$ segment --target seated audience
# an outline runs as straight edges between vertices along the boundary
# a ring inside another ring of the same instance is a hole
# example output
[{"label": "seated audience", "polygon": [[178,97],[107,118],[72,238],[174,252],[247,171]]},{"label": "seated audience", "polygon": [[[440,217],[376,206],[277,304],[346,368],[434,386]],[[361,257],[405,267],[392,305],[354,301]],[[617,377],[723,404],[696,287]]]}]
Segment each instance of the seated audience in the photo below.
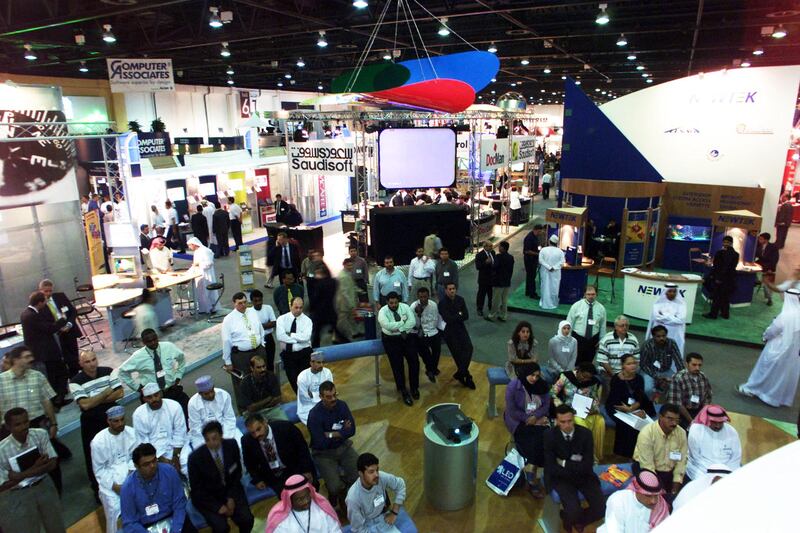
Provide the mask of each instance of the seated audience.
[{"label": "seated audience", "polygon": [[732,471],[726,464],[711,464],[706,468],[705,473],[699,475],[687,483],[678,494],[673,502],[673,509],[677,509],[685,505],[705,490],[718,481],[728,476]]},{"label": "seated audience", "polygon": [[195,450],[201,446],[206,439],[202,429],[211,421],[216,421],[222,424],[225,434],[238,443],[242,435],[236,425],[236,418],[231,401],[231,395],[223,389],[215,388],[213,379],[209,376],[201,376],[193,382],[197,388],[197,392],[189,401],[189,443]]},{"label": "seated audience", "polygon": [[[324,367],[324,355],[322,351],[312,352],[310,359],[310,367],[302,371],[298,376],[297,411],[298,417],[304,425],[307,423],[308,415],[312,408],[320,401],[319,388],[322,383],[328,381],[333,382],[333,376],[331,371]],[[271,420],[272,418],[266,417]]]},{"label": "seated audience", "polygon": [[543,498],[544,494],[538,481],[537,468],[544,466],[544,460],[542,446],[544,434],[549,427],[549,420],[548,415],[550,408],[549,386],[541,376],[540,366],[536,363],[516,366],[517,377],[510,382],[506,390],[506,408],[504,414],[504,420],[509,431],[513,437],[516,449],[526,459],[526,464],[533,465],[533,482],[529,487],[531,494],[536,498]]},{"label": "seated audience", "polygon": [[[609,416],[613,417],[616,412],[630,413],[644,419],[645,415],[655,416],[655,411],[652,403],[645,393],[643,378],[637,373],[638,363],[635,357],[631,355],[622,357],[622,370],[612,377],[606,402],[606,410]],[[637,429],[619,419],[614,418],[616,423],[613,453],[626,458],[632,457],[639,433]]]},{"label": "seated audience", "polygon": [[595,360],[602,379],[606,384],[616,374],[621,370],[623,357],[629,355],[633,355],[638,362],[639,356],[639,345],[635,336],[628,331],[629,327],[629,320],[623,315],[618,315],[614,322],[614,329],[603,336],[599,343]]},{"label": "seated audience", "polygon": [[691,424],[688,434],[688,460],[686,472],[689,478],[696,479],[705,473],[708,467],[713,464],[725,464],[731,471],[738,469],[741,465],[742,452],[740,439],[737,430],[730,424],[730,420],[724,409],[720,405],[708,404],[700,411]]},{"label": "seated audience", "polygon": [[543,373],[550,383],[554,382],[562,373],[570,371],[576,367],[578,342],[576,338],[571,335],[572,329],[570,324],[566,319],[559,323],[557,333],[548,341],[548,359],[543,369]]},{"label": "seated audience", "polygon": [[186,511],[187,502],[182,482],[177,471],[161,462],[153,445],[145,441],[134,449],[132,459],[136,470],[129,475],[123,484],[120,492],[122,524],[125,532],[165,531],[187,533],[197,533],[196,529],[191,522]]},{"label": "seated audience", "polygon": [[250,360],[250,372],[242,380],[240,387],[240,395],[242,400],[240,407],[243,412],[251,414],[259,413],[269,420],[289,420],[281,407],[282,395],[277,375],[270,371],[264,358],[254,355]]},{"label": "seated audience", "polygon": [[155,383],[148,383],[142,390],[145,403],[137,408],[133,414],[133,424],[138,442],[151,444],[154,448],[160,462],[171,464],[177,472],[181,472],[181,454],[187,440],[186,422],[179,404],[175,401],[162,397],[162,392]]},{"label": "seated audience", "polygon": [[641,373],[645,383],[645,390],[649,397],[652,397],[653,393],[666,394],[672,379],[675,373],[685,368],[680,349],[675,341],[669,338],[667,328],[662,325],[656,325],[651,330],[652,337],[646,340],[641,347],[640,360]]},{"label": "seated audience", "polygon": [[245,465],[251,477],[251,482],[260,490],[264,490],[268,487],[277,494],[281,493],[288,478],[298,473],[314,483],[316,478],[315,470],[307,444],[299,429],[293,424],[284,420],[266,420],[260,413],[249,414],[245,420],[247,432],[241,439],[242,452]]},{"label": "seated audience", "polygon": [[342,530],[336,512],[328,501],[318,493],[305,477],[298,475],[293,475],[288,479],[284,490],[280,495],[280,501],[270,509],[267,519],[266,533],[308,533],[312,531],[316,533],[341,533]]},{"label": "seated audience", "polygon": [[[580,532],[587,525],[601,518],[605,513],[605,498],[602,493],[599,480],[593,469],[593,446],[591,432],[585,428],[575,425],[573,409],[565,404],[556,408],[556,425],[544,434],[544,478],[547,491],[556,490],[563,507],[562,517],[564,529],[571,533],[573,526]],[[582,507],[579,492],[587,502],[587,508]]]},{"label": "seated audience", "polygon": [[[406,497],[406,485],[403,478],[384,472],[379,472],[379,462],[377,457],[370,453],[363,453],[358,458],[357,465],[360,478],[349,488],[346,499],[347,512],[351,527],[352,533],[401,533],[394,525],[402,505]],[[394,492],[394,503],[389,500],[388,489]]]},{"label": "seated audience", "polygon": [[697,353],[689,353],[686,357],[687,368],[675,373],[667,393],[667,402],[679,405],[681,420],[681,427],[687,429],[695,415],[706,405],[712,402],[712,390],[709,380],[701,370],[703,365],[703,357]]},{"label": "seated audience", "polygon": [[550,389],[553,404],[557,407],[563,404],[572,406],[576,393],[592,399],[592,407],[586,417],[575,416],[575,423],[588,429],[592,432],[594,448],[594,459],[597,463],[603,456],[605,432],[605,420],[598,410],[602,389],[601,383],[596,376],[596,368],[589,362],[578,363],[574,371],[567,371],[561,374]]},{"label": "seated audience", "polygon": [[633,455],[635,472],[640,468],[655,472],[667,494],[667,500],[671,502],[682,486],[687,463],[688,447],[686,433],[679,425],[679,407],[669,403],[662,406],[658,420],[642,429],[638,437],[635,450]]},{"label": "seated audience", "polygon": [[515,328],[513,333],[507,344],[507,349],[508,359],[505,366],[506,372],[510,379],[515,379],[517,376],[517,366],[522,365],[527,365],[532,362],[539,363],[535,353],[536,341],[533,334],[533,330],[531,324],[526,321],[520,321]]},{"label": "seated audience", "polygon": [[229,531],[228,519],[232,520],[241,533],[250,533],[253,527],[254,519],[241,481],[243,470],[240,458],[239,444],[235,439],[223,438],[223,427],[219,421],[211,420],[202,429],[204,444],[194,449],[188,460],[188,472],[191,500],[194,507],[203,516],[213,533],[225,533]]},{"label": "seated audience", "polygon": [[627,489],[617,491],[608,498],[606,505],[605,524],[598,529],[598,533],[630,533],[647,532],[655,528],[669,516],[669,506],[663,495],[663,489],[658,477],[650,470],[641,470],[633,479]]}]

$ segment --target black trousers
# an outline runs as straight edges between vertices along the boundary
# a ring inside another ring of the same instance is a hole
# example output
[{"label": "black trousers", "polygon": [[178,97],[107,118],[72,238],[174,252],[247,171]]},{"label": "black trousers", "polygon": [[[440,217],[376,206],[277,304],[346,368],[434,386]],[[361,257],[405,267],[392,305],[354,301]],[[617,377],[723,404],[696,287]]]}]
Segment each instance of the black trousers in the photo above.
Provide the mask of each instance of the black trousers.
[{"label": "black trousers", "polygon": [[168,246],[173,249],[179,249],[180,253],[185,253],[186,247],[178,225],[173,225],[168,227],[165,237]]},{"label": "black trousers", "polygon": [[785,243],[788,233],[789,225],[779,225],[775,226],[776,230],[776,239],[775,243],[778,249],[784,249]]},{"label": "black trousers", "polygon": [[526,296],[533,298],[538,297],[536,286],[536,277],[538,270],[539,264],[537,260],[535,263],[526,264],[525,267],[526,275],[525,279],[526,283],[525,288],[525,292]]},{"label": "black trousers", "polygon": [[471,378],[469,371],[469,367],[473,353],[473,346],[468,332],[464,326],[452,326],[448,325],[443,332],[444,339],[457,367],[456,378]]},{"label": "black trousers", "polygon": [[[260,356],[267,361],[267,355],[264,346],[259,346],[255,349],[246,351],[240,351],[234,348],[231,353],[231,363],[234,368],[244,376],[250,373],[250,359],[254,356]],[[240,395],[240,385],[241,379],[231,375],[231,379],[233,387],[234,395],[237,407],[242,405],[242,399]]]},{"label": "black trousers", "polygon": [[[572,531],[573,525],[584,525],[592,523],[605,515],[605,498],[602,493],[599,481],[595,474],[576,481],[557,480],[553,481],[553,486],[562,502],[564,527],[567,531]],[[581,504],[580,493],[588,503],[588,508],[584,509]]]},{"label": "black trousers", "polygon": [[544,467],[543,437],[545,432],[550,426],[536,425],[532,426],[523,423],[518,425],[513,435],[516,448],[525,459],[527,464],[531,464],[540,467]]},{"label": "black trousers", "polygon": [[[233,514],[230,518],[238,528],[241,533],[250,533],[254,525],[254,517],[251,511],[247,500],[243,491],[241,494],[234,497],[234,510]],[[206,522],[211,529],[213,533],[227,533],[231,530],[228,524],[228,518],[217,513],[217,509],[211,509],[196,507],[200,514],[205,518]]]},{"label": "black trousers", "polygon": [[232,236],[234,240],[236,248],[242,245],[242,223],[238,220],[231,220],[230,225]]},{"label": "black trousers", "polygon": [[[383,345],[386,351],[391,367],[397,390],[403,393],[407,392],[409,389],[413,391],[419,389],[419,360],[416,348],[414,344],[414,339],[413,335],[406,335],[405,338],[400,335],[387,335],[383,334],[382,339]],[[408,363],[409,370],[409,374],[408,378],[409,388],[406,387],[405,369],[404,360]]]},{"label": "black trousers", "polygon": [[713,283],[712,303],[710,311],[710,315],[715,318],[720,315],[724,318],[728,318],[730,311],[730,295],[733,289],[728,286],[723,284]]},{"label": "black trousers", "polygon": [[544,184],[543,182],[542,187],[542,198],[545,200],[549,199],[550,189],[550,184]]},{"label": "black trousers", "polygon": [[327,327],[330,327],[334,332],[338,341],[350,342],[350,339],[338,329],[336,315],[331,316],[327,316],[319,318],[312,317],[312,347],[316,348],[320,346],[322,330]]},{"label": "black trousers", "polygon": [[63,359],[57,358],[59,359],[44,361],[45,373],[49,383],[59,397],[62,398],[68,393],[68,372],[67,367]]},{"label": "black trousers", "polygon": [[272,332],[268,334],[265,334],[264,338],[266,355],[266,360],[267,366],[270,372],[274,372],[274,363],[276,347]]},{"label": "black trousers", "polygon": [[292,352],[290,347],[281,353],[281,357],[288,381],[294,392],[297,393],[297,378],[303,370],[310,367],[310,356],[313,350],[310,346],[299,351]]},{"label": "black trousers", "polygon": [[219,232],[215,232],[215,236],[217,241],[217,256],[227,256],[230,254],[230,250],[227,231],[226,233]]},{"label": "black trousers", "polygon": [[599,341],[599,333],[590,338],[587,338],[577,333],[573,330],[571,334],[577,341],[577,355],[576,364],[583,362],[590,362],[594,359]]},{"label": "black trousers", "polygon": [[82,446],[86,467],[87,475],[93,490],[96,494],[98,491],[98,484],[94,475],[92,465],[90,444],[92,439],[101,431],[109,426],[104,416],[100,418],[82,413],[80,418]]},{"label": "black trousers", "polygon": [[492,305],[492,287],[491,283],[480,283],[479,281],[478,286],[476,300],[476,306],[478,311],[481,312],[483,311],[484,303],[488,296],[488,310],[491,311]]},{"label": "black trousers", "polygon": [[[60,335],[59,340],[63,356],[63,358],[68,370],[68,376],[73,376],[81,370],[79,363],[79,356],[78,339],[72,336],[70,331],[70,335]],[[72,327],[77,327],[76,325]]]},{"label": "black trousers", "polygon": [[419,336],[415,339],[415,343],[419,357],[421,358],[425,365],[426,373],[438,373],[438,367],[441,351],[441,335],[437,333],[436,335],[427,337]]}]

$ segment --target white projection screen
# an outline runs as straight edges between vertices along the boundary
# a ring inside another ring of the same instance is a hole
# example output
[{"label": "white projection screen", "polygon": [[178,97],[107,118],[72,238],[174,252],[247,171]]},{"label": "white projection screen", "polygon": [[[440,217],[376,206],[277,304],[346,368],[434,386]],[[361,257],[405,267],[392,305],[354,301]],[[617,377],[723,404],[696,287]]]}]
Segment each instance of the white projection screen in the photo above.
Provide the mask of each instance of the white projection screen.
[{"label": "white projection screen", "polygon": [[405,189],[452,186],[456,177],[456,132],[448,128],[402,128],[400,129],[383,129],[379,135],[379,177],[381,186],[387,189]]}]

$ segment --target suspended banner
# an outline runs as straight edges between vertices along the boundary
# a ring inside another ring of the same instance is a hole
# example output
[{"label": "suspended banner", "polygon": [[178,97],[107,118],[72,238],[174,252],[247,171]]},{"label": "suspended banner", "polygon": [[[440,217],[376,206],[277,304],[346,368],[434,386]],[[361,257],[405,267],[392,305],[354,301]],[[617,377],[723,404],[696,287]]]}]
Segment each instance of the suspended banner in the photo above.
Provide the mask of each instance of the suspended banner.
[{"label": "suspended banner", "polygon": [[522,162],[534,160],[536,156],[536,145],[534,136],[514,136],[512,140],[511,155],[511,162]]},{"label": "suspended banner", "polygon": [[171,59],[141,59],[137,58],[127,59],[107,59],[108,74],[111,91],[115,93],[127,92],[175,91]]},{"label": "suspended banner", "polygon": [[309,141],[300,143],[289,143],[289,160],[290,170],[295,173],[307,174],[342,175],[351,176],[355,175],[355,146],[339,141]]},{"label": "suspended banner", "polygon": [[319,200],[318,205],[319,209],[319,219],[327,217],[327,197],[325,176],[318,176],[318,194]]},{"label": "suspended banner", "polygon": [[480,170],[484,171],[508,166],[509,162],[509,146],[508,139],[498,139],[493,138],[489,139],[482,139],[480,143]]}]

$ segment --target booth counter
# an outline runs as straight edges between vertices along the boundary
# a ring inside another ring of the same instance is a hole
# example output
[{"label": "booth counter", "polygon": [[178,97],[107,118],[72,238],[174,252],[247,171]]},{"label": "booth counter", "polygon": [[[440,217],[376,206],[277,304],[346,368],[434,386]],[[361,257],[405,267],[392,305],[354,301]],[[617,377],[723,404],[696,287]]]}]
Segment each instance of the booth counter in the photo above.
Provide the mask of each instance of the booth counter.
[{"label": "booth counter", "polygon": [[477,243],[492,238],[494,234],[494,227],[496,223],[497,217],[493,210],[484,210],[476,216],[474,221],[477,233]]},{"label": "booth counter", "polygon": [[321,251],[324,256],[323,231],[322,226],[299,226],[291,227],[278,223],[269,223],[265,225],[268,237],[267,244],[267,254],[269,255],[274,246],[278,233],[285,232],[289,239],[295,240],[299,243],[300,247],[301,260],[306,257],[307,252],[312,249]]},{"label": "booth counter", "polygon": [[[522,225],[529,222],[532,208],[532,201],[531,197],[520,196],[520,201],[521,207],[520,212],[517,218],[509,221],[509,224],[513,226]],[[481,195],[479,201],[481,204],[490,206],[498,215],[502,209],[502,201],[499,194]]]},{"label": "booth counter", "polygon": [[564,264],[561,271],[561,280],[559,290],[559,303],[571,305],[582,298],[588,281],[588,277],[589,269],[594,265],[594,261],[589,258],[583,258],[581,264],[578,265]]},{"label": "booth counter", "polygon": [[628,316],[645,320],[649,320],[653,305],[664,290],[664,284],[669,282],[678,284],[678,291],[686,303],[686,320],[687,324],[692,322],[694,309],[698,286],[702,283],[702,277],[695,274],[671,274],[660,272],[645,271],[634,268],[626,268],[621,271],[624,275],[624,304],[623,313]]}]

